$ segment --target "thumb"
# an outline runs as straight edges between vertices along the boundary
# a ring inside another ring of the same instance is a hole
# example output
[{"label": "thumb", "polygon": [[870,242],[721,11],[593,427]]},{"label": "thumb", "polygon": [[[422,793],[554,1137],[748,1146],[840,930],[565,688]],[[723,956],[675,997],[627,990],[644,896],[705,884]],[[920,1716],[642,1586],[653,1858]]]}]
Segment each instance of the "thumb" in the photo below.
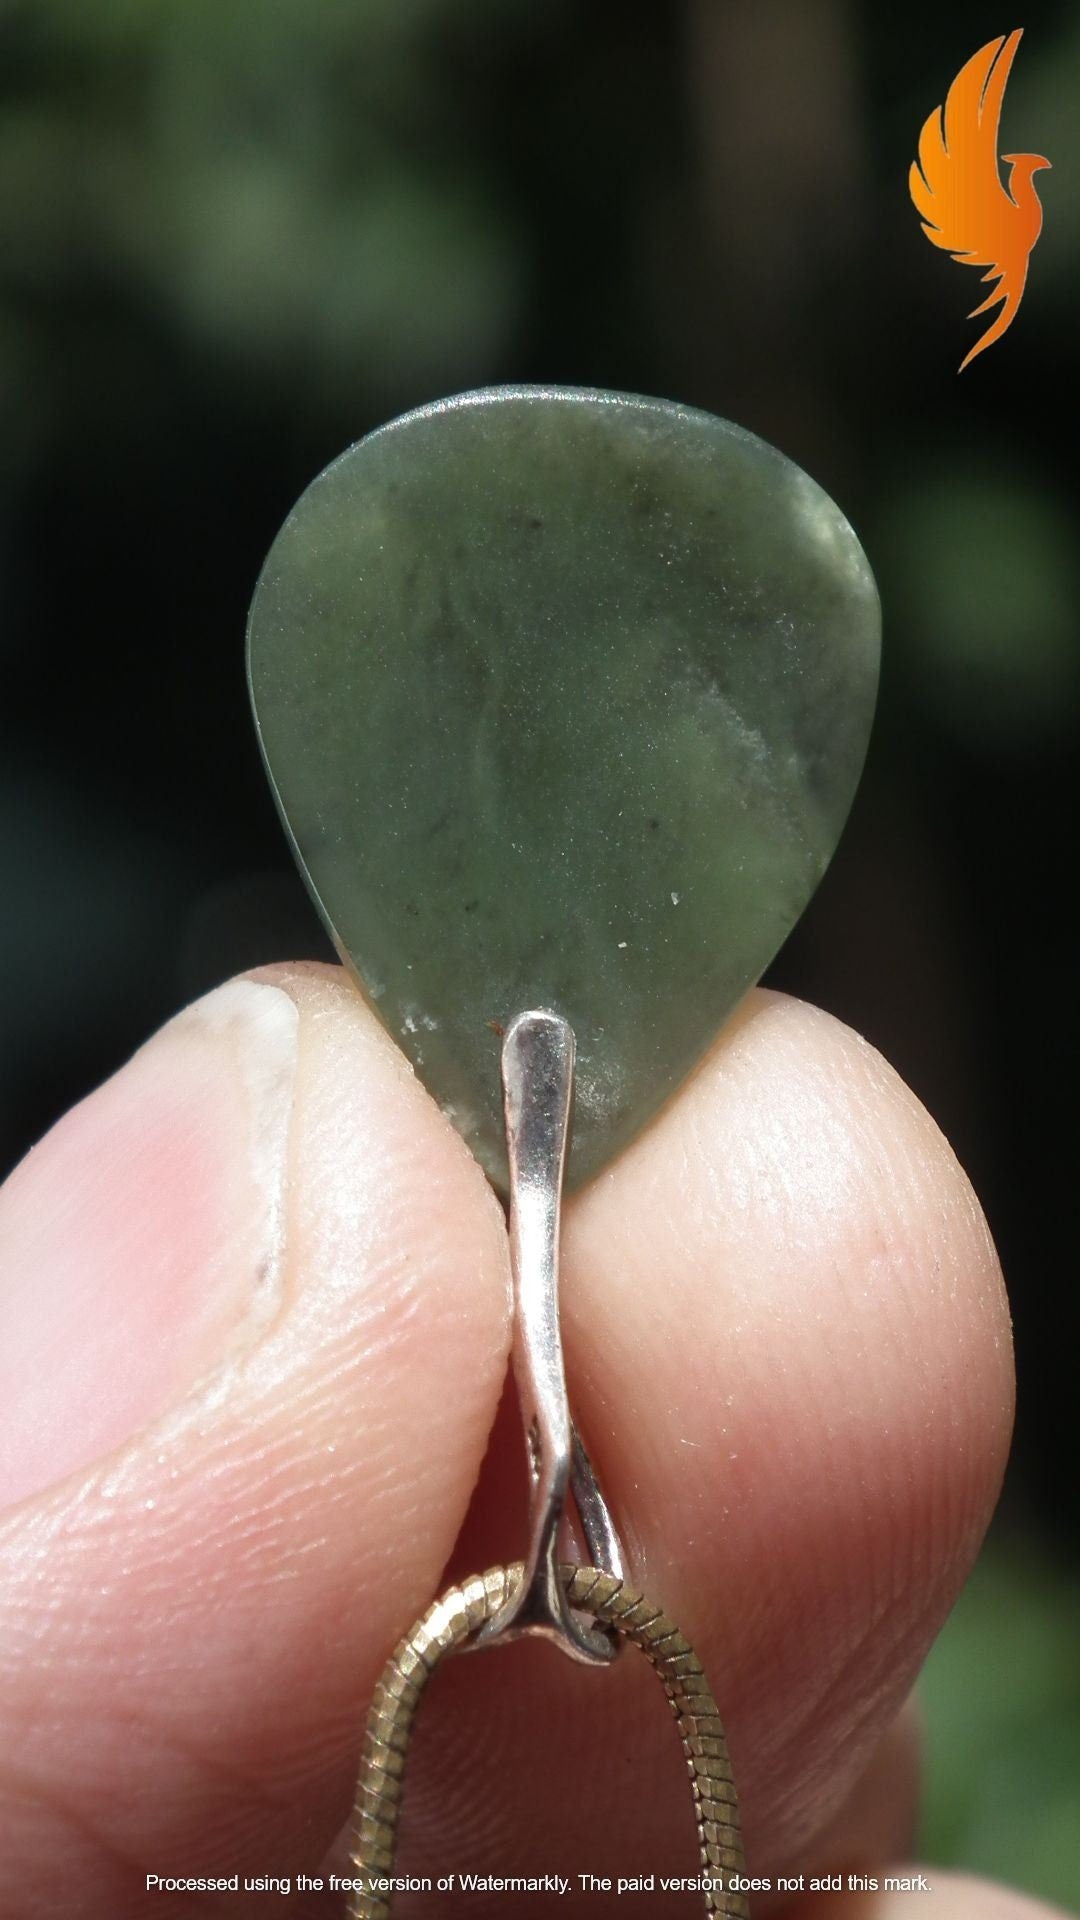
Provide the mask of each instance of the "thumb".
[{"label": "thumb", "polygon": [[[0,1189],[0,1714],[0,1907],[25,1916],[144,1913],[147,1876],[279,1872],[314,1866],[347,1810],[365,1704],[386,1648],[431,1597],[467,1506],[497,1401],[508,1341],[508,1273],[503,1218],[477,1166],[350,985],[335,968],[276,969],[221,988],[174,1020],[109,1083],[65,1118]],[[181,1896],[155,1898],[154,1912],[188,1910]],[[229,1908],[225,1894],[199,1901],[207,1916]]]}]

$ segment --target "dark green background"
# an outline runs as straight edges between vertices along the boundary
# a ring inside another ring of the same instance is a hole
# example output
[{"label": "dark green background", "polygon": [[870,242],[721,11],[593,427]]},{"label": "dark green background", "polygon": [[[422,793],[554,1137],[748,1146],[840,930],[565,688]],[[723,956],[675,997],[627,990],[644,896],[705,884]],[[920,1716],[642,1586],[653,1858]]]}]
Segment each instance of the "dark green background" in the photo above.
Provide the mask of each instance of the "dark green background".
[{"label": "dark green background", "polygon": [[1033,4],[1005,100],[1002,146],[1052,159],[1037,183],[1047,213],[1019,320],[958,380],[980,282],[926,244],[906,190],[918,129],[968,55],[1015,23],[978,6],[541,0],[64,0],[8,1],[0,13],[0,1146],[6,1164],[181,1002],[250,962],[325,950],[285,851],[247,716],[242,657],[245,608],[267,545],[301,487],[348,442],[403,407],[486,381],[555,380],[667,395],[736,419],[792,455],[841,502],[875,564],[885,609],[885,681],[870,769],[837,862],[772,978],[836,1011],[886,1052],[947,1130],[983,1197],[1011,1279],[1022,1401],[1014,1466],[991,1550],[930,1663],[930,1856],[997,1872],[1067,1904],[1080,1897],[1080,1694],[1070,1433],[1076,1362],[1075,1255],[1061,1205],[1076,1176],[1061,1117],[1070,1100],[1072,837],[1067,821],[1078,680],[1075,415],[1067,384],[1075,351],[1080,231],[1080,9]]}]

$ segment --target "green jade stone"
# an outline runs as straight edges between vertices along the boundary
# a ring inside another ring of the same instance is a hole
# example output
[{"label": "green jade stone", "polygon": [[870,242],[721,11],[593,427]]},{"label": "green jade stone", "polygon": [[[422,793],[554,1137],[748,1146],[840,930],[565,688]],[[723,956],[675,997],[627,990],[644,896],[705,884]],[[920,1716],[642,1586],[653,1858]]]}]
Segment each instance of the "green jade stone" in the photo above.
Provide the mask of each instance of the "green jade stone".
[{"label": "green jade stone", "polygon": [[581,389],[502,388],[465,395],[409,413],[352,447],[310,484],[278,534],[257,586],[249,621],[249,678],[263,755],[300,864],[337,947],[376,1011],[498,1187],[505,1188],[499,1033],[518,1012],[539,1007],[560,1011],[577,1035],[577,1079],[569,1180],[584,1181],[625,1146],[681,1083],[785,939],[825,870],[850,807],[867,746],[878,675],[879,605],[871,571],[852,529],[828,496],[793,463],[753,435],[703,412],[651,399]]}]

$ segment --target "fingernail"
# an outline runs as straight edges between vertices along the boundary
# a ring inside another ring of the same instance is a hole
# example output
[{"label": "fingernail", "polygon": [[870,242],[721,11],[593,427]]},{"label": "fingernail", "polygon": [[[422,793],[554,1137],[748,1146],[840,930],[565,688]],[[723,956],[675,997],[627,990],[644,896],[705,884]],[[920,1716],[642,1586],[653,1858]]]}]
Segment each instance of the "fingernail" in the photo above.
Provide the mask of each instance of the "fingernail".
[{"label": "fingernail", "polygon": [[0,1506],[36,1492],[111,1452],[255,1340],[273,1323],[283,1301],[287,1163],[298,1044],[298,1012],[291,998],[276,985],[242,979],[219,988],[172,1020],[120,1072],[60,1121],[0,1188]]}]

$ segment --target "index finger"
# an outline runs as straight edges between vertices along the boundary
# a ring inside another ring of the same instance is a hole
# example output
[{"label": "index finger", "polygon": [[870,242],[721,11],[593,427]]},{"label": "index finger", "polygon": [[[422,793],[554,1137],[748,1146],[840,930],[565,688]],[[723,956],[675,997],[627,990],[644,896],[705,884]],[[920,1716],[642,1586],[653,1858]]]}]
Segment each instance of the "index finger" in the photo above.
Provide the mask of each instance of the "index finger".
[{"label": "index finger", "polygon": [[[995,1252],[972,1190],[934,1122],[874,1050],[825,1014],[776,994],[753,994],[689,1083],[632,1149],[567,1207],[563,1285],[564,1330],[572,1401],[629,1550],[630,1579],[677,1620],[703,1659],[728,1730],[752,1870],[771,1877],[797,1868],[850,1795],[903,1701],[974,1557],[997,1496],[1012,1422],[1012,1371],[1008,1316]],[[414,1841],[407,1862],[618,1876],[693,1873],[697,1855],[681,1753],[653,1675],[630,1651],[612,1672],[585,1673],[543,1649],[518,1648],[439,1674],[421,1726],[407,1797]],[[505,1484],[509,1432],[480,1492],[453,1570],[462,1573],[501,1556],[523,1494]],[[643,1892],[642,1905],[663,1912],[660,1893]]]}]

